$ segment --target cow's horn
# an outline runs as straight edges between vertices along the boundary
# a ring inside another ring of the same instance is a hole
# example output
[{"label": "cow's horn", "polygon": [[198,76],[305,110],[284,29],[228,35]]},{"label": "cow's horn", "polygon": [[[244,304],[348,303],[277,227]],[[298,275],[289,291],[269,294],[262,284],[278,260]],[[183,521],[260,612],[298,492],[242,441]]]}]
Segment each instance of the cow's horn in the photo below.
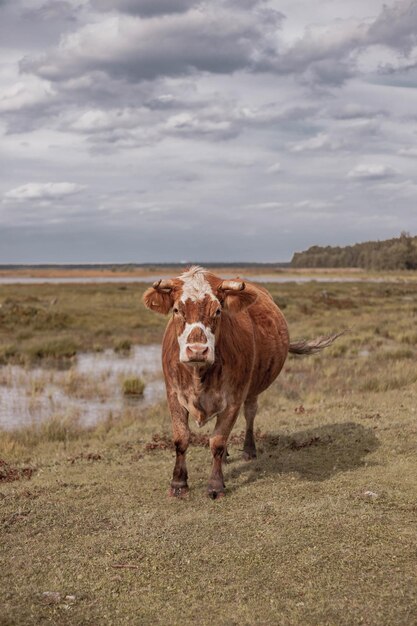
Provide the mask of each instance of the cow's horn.
[{"label": "cow's horn", "polygon": [[220,288],[221,290],[236,291],[241,291],[245,289],[245,283],[241,281],[229,280],[225,280],[221,283]]},{"label": "cow's horn", "polygon": [[153,288],[156,290],[169,292],[173,289],[174,285],[173,281],[169,279],[164,280],[160,278],[160,280],[153,283]]}]

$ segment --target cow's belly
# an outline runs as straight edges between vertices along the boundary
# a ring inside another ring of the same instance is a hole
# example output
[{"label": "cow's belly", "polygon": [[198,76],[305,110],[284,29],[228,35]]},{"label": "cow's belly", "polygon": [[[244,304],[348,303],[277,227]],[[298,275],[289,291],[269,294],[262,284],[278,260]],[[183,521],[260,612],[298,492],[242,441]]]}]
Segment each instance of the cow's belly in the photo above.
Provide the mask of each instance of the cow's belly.
[{"label": "cow's belly", "polygon": [[255,361],[248,396],[255,396],[267,389],[277,377],[281,370],[285,362],[288,353],[289,339],[287,325],[285,319],[280,311],[272,310],[270,315],[266,320],[264,316],[259,320],[254,319],[256,352]]}]

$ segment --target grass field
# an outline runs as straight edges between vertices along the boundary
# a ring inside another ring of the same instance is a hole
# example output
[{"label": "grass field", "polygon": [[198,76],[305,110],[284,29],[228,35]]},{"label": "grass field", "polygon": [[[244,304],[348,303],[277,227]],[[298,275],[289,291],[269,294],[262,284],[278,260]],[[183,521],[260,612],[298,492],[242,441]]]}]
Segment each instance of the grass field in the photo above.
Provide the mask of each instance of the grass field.
[{"label": "grass field", "polygon": [[[169,441],[170,422],[164,402],[142,412],[133,406],[90,431],[57,416],[46,424],[0,434],[0,622],[5,625],[59,624],[95,626],[99,624],[345,625],[388,626],[417,624],[417,373],[416,352],[417,284],[270,284],[272,293],[283,308],[293,337],[308,337],[348,327],[352,330],[321,356],[289,360],[279,380],[263,395],[257,420],[259,457],[249,464],[241,460],[243,419],[239,417],[230,448],[230,459],[225,472],[227,496],[213,503],[204,494],[211,461],[205,440],[210,428],[200,430],[189,452],[190,500],[178,501],[166,498],[174,457]],[[134,343],[160,341],[165,320],[147,313],[139,301],[144,285],[1,286],[0,291],[0,341],[4,362],[28,363],[71,356],[32,351],[51,342],[74,341],[74,349],[101,349],[128,340]],[[67,321],[59,327],[43,317],[7,314],[8,307],[32,307],[61,314]]]},{"label": "grass field", "polygon": [[141,304],[141,295],[146,287],[142,285],[102,284],[69,284],[17,285],[0,285],[0,364],[13,363],[29,365],[41,362],[72,358],[79,351],[99,351],[109,347],[117,350],[127,343],[150,343],[160,340],[166,320],[154,315]]}]

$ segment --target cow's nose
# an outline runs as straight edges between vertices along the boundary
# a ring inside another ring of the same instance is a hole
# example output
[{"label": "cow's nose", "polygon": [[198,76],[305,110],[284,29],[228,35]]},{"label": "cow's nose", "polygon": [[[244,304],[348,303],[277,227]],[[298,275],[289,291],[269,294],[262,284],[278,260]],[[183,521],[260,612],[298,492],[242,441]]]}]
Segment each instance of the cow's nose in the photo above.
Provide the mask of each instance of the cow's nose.
[{"label": "cow's nose", "polygon": [[193,344],[189,344],[186,351],[187,353],[187,357],[191,360],[204,360],[208,353],[208,346],[204,344],[195,343]]}]

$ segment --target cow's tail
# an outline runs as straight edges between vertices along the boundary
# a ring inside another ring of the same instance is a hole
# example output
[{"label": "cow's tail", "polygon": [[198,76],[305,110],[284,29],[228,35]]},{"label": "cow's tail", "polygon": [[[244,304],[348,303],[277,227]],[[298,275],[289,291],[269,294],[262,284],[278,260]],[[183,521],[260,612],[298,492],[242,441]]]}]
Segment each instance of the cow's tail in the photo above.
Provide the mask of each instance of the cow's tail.
[{"label": "cow's tail", "polygon": [[320,336],[315,339],[311,340],[298,340],[290,343],[289,350],[290,353],[298,355],[308,355],[315,354],[330,346],[341,336],[348,332],[346,329],[342,331],[331,335],[325,336]]}]

